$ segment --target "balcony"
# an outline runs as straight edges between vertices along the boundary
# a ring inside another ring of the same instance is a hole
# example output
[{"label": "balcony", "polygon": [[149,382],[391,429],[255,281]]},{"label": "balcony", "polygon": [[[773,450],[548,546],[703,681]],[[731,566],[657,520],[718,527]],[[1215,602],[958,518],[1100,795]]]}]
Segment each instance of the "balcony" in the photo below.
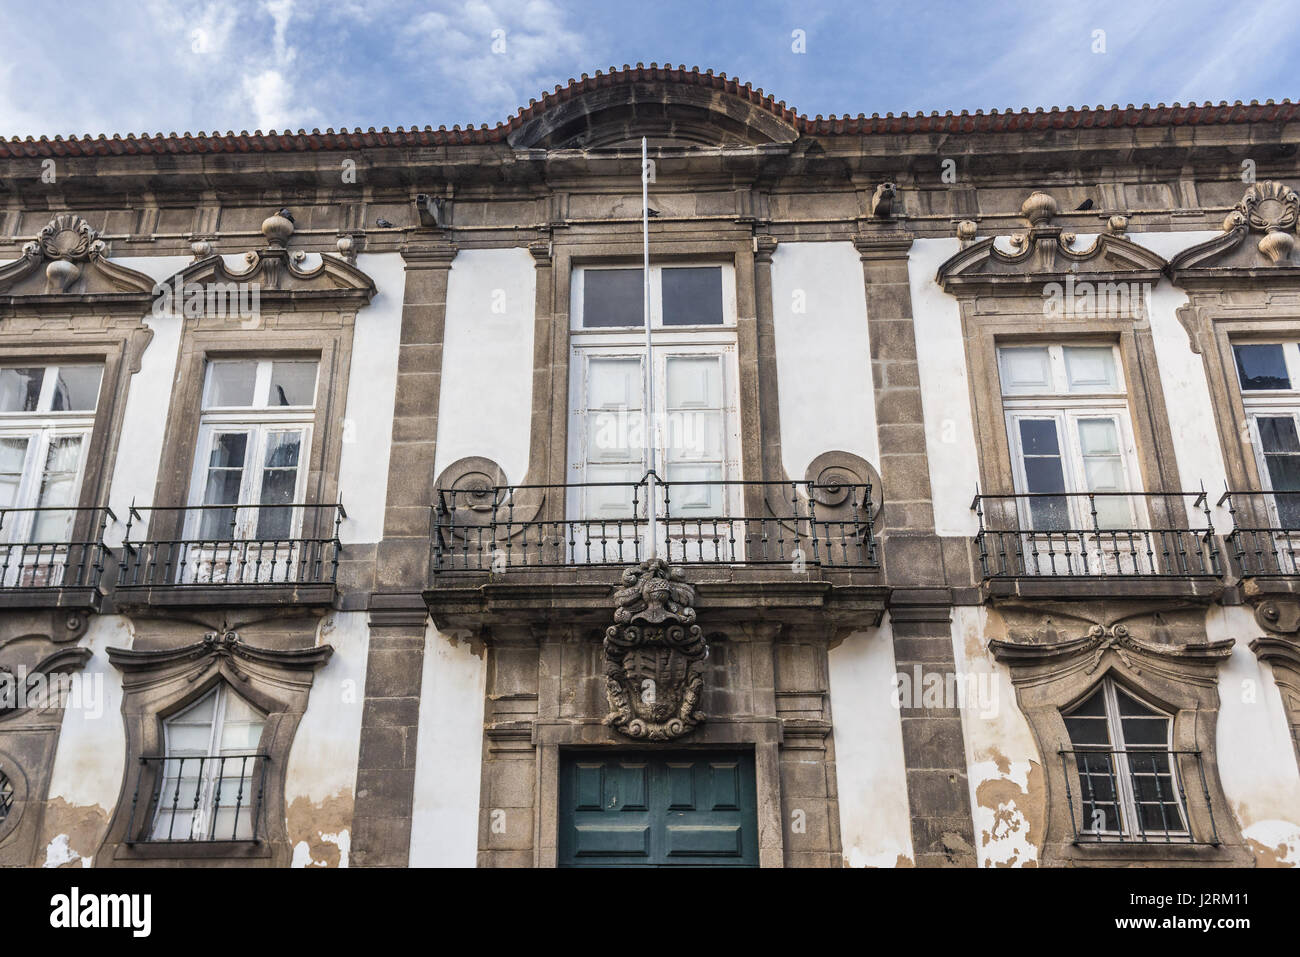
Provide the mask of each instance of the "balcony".
[{"label": "balcony", "polygon": [[[879,565],[872,525],[870,485],[828,485],[809,482],[713,481],[688,483],[656,481],[659,554],[672,565],[722,567],[788,566],[797,570],[809,568],[877,569]],[[439,490],[433,516],[433,572],[506,572],[518,569],[579,568],[634,565],[646,557],[648,529],[646,510],[648,478],[636,483],[582,483],[566,485],[505,485]],[[587,518],[546,518],[543,503],[565,503],[565,512],[586,511]]]},{"label": "balcony", "polygon": [[227,755],[142,757],[132,802],[126,844],[193,844],[225,842],[259,842],[261,838],[261,816],[269,756],[261,753]]},{"label": "balcony", "polygon": [[[1219,844],[1210,793],[1200,751],[1150,749],[1107,750],[1090,748],[1057,752],[1061,755],[1075,844]],[[1197,841],[1187,825],[1187,788],[1184,782],[1188,772],[1199,791],[1209,823],[1209,840]]]},{"label": "balcony", "polygon": [[1155,595],[1209,598],[1221,589],[1222,566],[1205,492],[1097,492],[996,495],[976,494],[971,507],[980,522],[975,541],[982,577],[990,594],[1047,597],[1082,597],[1098,593],[1097,583],[1106,582],[1105,594],[1115,597],[1149,597]]},{"label": "balcony", "polygon": [[108,508],[0,508],[0,608],[69,608],[98,610],[101,597],[99,587],[106,561],[113,556],[104,543],[104,534],[109,521],[117,519]]},{"label": "balcony", "polygon": [[[872,488],[867,484],[757,481],[664,482],[656,479],[659,557],[680,569],[694,588],[713,625],[783,620],[868,628],[881,620],[886,598],[873,524]],[[437,627],[510,629],[530,620],[564,619],[571,626],[605,628],[612,612],[611,595],[626,571],[647,557],[648,526],[646,506],[650,473],[639,482],[579,483],[564,485],[491,485],[439,489],[431,517],[431,585],[423,595]]]},{"label": "balcony", "polygon": [[341,548],[339,528],[346,515],[342,505],[281,505],[158,507],[131,507],[122,546],[122,558],[114,600],[119,607],[250,604],[261,605],[329,605],[334,601]]},{"label": "balcony", "polygon": [[1226,505],[1233,520],[1233,528],[1224,540],[1235,573],[1249,584],[1251,591],[1263,588],[1263,581],[1272,580],[1271,584],[1288,591],[1294,583],[1285,581],[1300,577],[1300,493],[1264,493],[1227,490],[1217,504]]}]

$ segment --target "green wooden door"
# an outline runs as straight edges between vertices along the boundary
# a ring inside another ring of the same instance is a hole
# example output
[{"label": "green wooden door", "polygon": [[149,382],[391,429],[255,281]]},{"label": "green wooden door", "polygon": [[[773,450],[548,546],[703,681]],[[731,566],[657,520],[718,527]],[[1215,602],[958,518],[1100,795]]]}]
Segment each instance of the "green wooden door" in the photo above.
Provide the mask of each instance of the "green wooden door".
[{"label": "green wooden door", "polygon": [[754,758],[752,752],[644,752],[567,752],[562,757],[559,790],[559,866],[720,866],[753,867],[758,865]]}]

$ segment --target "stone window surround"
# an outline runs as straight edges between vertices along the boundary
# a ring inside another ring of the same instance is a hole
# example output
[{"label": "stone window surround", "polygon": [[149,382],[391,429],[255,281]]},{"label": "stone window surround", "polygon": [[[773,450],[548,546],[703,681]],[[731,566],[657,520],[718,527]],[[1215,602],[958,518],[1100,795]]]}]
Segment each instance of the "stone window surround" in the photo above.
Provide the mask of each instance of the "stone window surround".
[{"label": "stone window surround", "polygon": [[[265,866],[287,866],[290,853],[285,815],[285,787],[287,764],[298,725],[305,713],[315,669],[327,662],[333,650],[329,644],[287,651],[246,645],[234,632],[208,634],[200,641],[177,648],[130,650],[110,647],[108,658],[123,674],[122,715],[126,731],[126,757],[122,785],[103,844],[95,856],[99,867],[158,861],[223,861]],[[133,807],[137,786],[141,795],[151,795],[158,773],[142,764],[140,757],[165,755],[165,720],[198,702],[222,681],[266,716],[258,751],[270,755],[260,810],[258,841],[221,841],[126,844],[133,814],[137,834],[148,828],[153,801]]]},{"label": "stone window surround", "polygon": [[1009,312],[991,316],[974,314],[968,303],[963,301],[963,321],[968,367],[971,371],[972,408],[980,462],[981,490],[988,494],[1011,494],[1015,492],[1010,444],[998,369],[997,348],[1007,346],[1018,346],[1064,342],[1117,346],[1127,390],[1127,408],[1134,437],[1142,488],[1147,491],[1182,491],[1173,451],[1172,432],[1163,396],[1150,328],[1127,319],[1054,320],[1045,324],[1041,310]]},{"label": "stone window surround", "polygon": [[[1043,866],[1188,863],[1207,865],[1249,866],[1254,859],[1239,832],[1220,782],[1216,750],[1219,701],[1217,686],[1217,664],[1231,653],[1232,640],[1192,645],[1162,645],[1132,637],[1123,625],[1093,626],[1086,637],[1030,646],[1016,641],[991,640],[990,647],[996,658],[1010,668],[1019,708],[1028,723],[1045,766],[1047,822],[1039,860]],[[1072,821],[1079,822],[1083,806],[1077,770],[1067,768],[1058,752],[1071,747],[1063,715],[1094,692],[1108,676],[1150,705],[1172,716],[1172,749],[1201,752],[1201,765],[1210,797],[1208,806],[1200,778],[1191,779],[1191,765],[1184,763],[1184,805],[1194,843],[1105,844],[1075,843]]]},{"label": "stone window surround", "polygon": [[[304,328],[258,330],[251,334],[244,330],[191,328],[185,329],[171,405],[164,433],[162,460],[152,505],[181,506],[188,504],[200,424],[203,386],[209,359],[311,359],[318,362],[315,409],[303,497],[304,504],[331,504],[338,499],[338,473],[342,447],[343,420],[351,361],[353,324],[350,318],[335,329]],[[166,533],[165,529],[179,526],[181,512],[161,514],[151,526],[151,534]]]}]

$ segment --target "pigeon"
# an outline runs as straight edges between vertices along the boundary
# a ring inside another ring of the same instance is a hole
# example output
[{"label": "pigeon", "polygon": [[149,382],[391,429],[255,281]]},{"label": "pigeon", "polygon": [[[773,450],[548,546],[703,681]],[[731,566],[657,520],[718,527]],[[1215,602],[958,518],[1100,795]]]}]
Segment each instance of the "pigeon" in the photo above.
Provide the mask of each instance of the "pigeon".
[{"label": "pigeon", "polygon": [[294,224],[295,220],[288,208],[282,208],[278,213],[279,216],[284,218]]},{"label": "pigeon", "polygon": [[1076,211],[1085,211],[1093,209],[1094,203],[1092,199],[1085,199],[1076,209]]},{"label": "pigeon", "polygon": [[393,228],[395,225],[383,218],[378,218],[376,221],[376,225],[381,228]]}]

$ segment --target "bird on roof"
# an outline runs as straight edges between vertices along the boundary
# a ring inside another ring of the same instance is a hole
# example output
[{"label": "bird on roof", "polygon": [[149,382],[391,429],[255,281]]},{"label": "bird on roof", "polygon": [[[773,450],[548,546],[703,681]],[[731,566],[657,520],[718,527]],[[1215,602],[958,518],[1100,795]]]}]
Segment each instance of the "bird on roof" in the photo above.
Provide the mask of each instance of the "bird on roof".
[{"label": "bird on roof", "polygon": [[286,219],[292,223],[296,222],[293,216],[288,208],[281,208],[277,215]]},{"label": "bird on roof", "polygon": [[376,221],[376,225],[381,228],[393,228],[394,224],[382,218],[378,218]]}]

